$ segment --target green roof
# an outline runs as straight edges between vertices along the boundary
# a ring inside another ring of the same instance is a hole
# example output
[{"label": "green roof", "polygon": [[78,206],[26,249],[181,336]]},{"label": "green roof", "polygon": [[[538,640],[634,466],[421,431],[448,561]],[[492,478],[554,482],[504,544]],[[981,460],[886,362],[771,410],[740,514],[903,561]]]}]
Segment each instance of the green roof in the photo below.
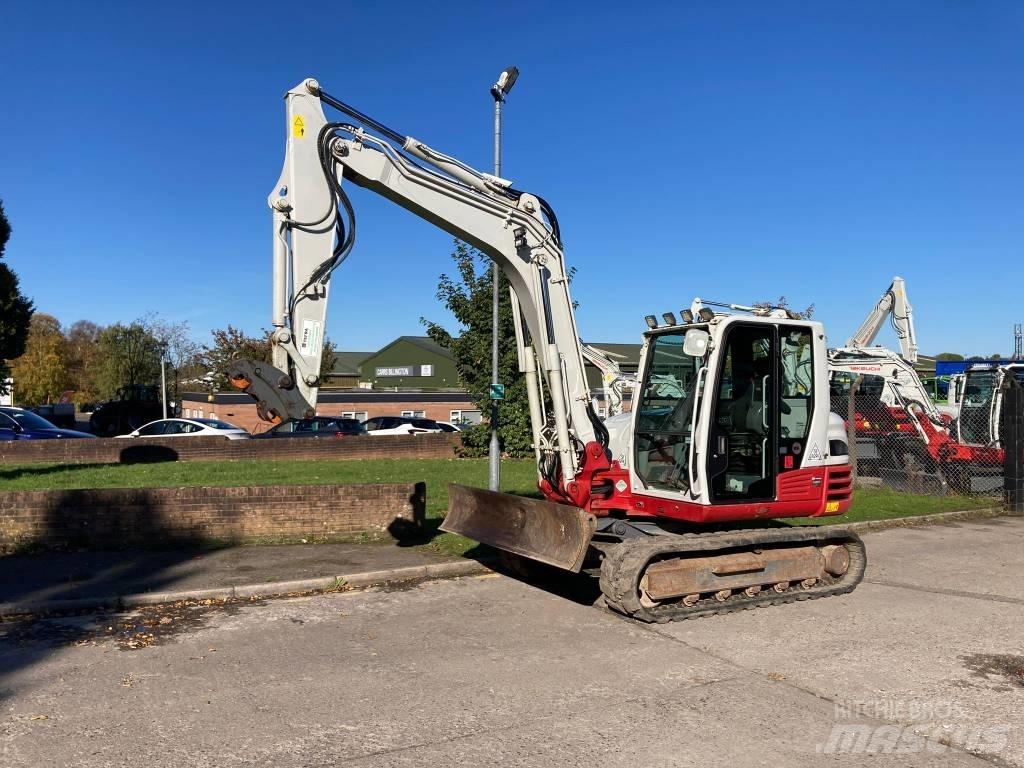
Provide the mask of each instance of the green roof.
[{"label": "green roof", "polygon": [[376,353],[373,352],[364,352],[338,351],[334,353],[336,360],[330,375],[337,376],[359,376],[359,365],[366,359]]}]

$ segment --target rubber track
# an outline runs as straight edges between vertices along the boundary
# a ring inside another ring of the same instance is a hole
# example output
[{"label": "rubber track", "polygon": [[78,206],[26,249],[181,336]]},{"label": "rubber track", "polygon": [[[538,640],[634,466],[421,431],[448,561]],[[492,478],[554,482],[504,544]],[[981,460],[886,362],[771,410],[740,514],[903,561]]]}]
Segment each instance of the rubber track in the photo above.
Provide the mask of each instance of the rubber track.
[{"label": "rubber track", "polygon": [[[601,566],[600,587],[608,606],[618,612],[645,622],[658,623],[729,613],[735,611],[844,594],[852,591],[863,578],[867,560],[863,543],[858,535],[846,529],[829,526],[810,526],[772,529],[759,529],[678,535],[668,535],[629,540],[610,548]],[[721,549],[750,549],[789,544],[812,544],[820,546],[832,543],[843,543],[850,549],[850,568],[843,576],[823,581],[807,590],[795,585],[782,594],[768,588],[751,598],[740,592],[719,603],[709,596],[689,608],[680,602],[645,608],[640,604],[639,581],[645,569],[653,560],[678,555],[710,555]]]}]

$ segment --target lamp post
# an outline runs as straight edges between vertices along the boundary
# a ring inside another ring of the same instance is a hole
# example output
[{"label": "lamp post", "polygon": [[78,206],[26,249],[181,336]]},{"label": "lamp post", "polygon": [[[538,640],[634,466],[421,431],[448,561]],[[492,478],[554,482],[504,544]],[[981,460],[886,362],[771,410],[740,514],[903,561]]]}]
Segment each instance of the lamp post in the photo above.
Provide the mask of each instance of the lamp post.
[{"label": "lamp post", "polygon": [[160,345],[161,385],[162,415],[163,420],[168,418],[167,405],[166,378],[166,371],[165,367],[168,348],[168,344],[163,341]]},{"label": "lamp post", "polygon": [[[503,70],[491,90],[495,108],[494,117],[494,176],[501,178],[501,109],[506,97],[516,82],[519,72],[518,67],[512,66]],[[500,448],[498,434],[498,402],[496,388],[492,387],[491,412],[490,416],[491,434],[489,449],[489,489],[496,492],[499,488],[500,456]],[[492,384],[499,385],[499,279],[500,271],[496,262],[492,266]]]}]

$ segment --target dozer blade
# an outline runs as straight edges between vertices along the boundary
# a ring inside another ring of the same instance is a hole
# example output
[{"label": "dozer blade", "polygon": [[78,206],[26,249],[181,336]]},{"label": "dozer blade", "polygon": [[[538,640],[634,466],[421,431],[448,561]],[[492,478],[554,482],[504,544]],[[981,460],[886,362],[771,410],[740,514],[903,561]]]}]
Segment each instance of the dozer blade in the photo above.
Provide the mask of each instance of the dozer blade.
[{"label": "dozer blade", "polygon": [[453,484],[449,484],[449,510],[440,528],[445,531],[459,534],[488,545],[573,572],[580,571],[596,526],[596,517],[577,507]]}]

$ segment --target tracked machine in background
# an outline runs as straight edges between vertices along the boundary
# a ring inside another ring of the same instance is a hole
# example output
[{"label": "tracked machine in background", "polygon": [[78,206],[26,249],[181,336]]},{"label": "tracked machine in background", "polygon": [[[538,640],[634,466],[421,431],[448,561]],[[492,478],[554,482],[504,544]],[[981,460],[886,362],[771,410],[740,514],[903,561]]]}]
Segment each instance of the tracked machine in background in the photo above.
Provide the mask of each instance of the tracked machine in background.
[{"label": "tracked machine in background", "polygon": [[[834,385],[838,376],[863,377],[862,389],[873,402],[873,409],[845,414],[856,423],[859,457],[880,460],[889,468],[904,470],[910,463],[939,478],[958,493],[971,493],[976,484],[991,489],[993,478],[1001,472],[1003,456],[998,444],[998,384],[986,395],[982,391],[994,378],[981,383],[985,373],[979,372],[966,413],[958,403],[942,409],[934,403],[914,366],[918,359],[918,348],[912,307],[907,297],[905,281],[897,275],[844,348],[829,350],[830,377]],[[900,352],[872,345],[887,320],[900,342]],[[971,411],[976,402],[979,409]]]},{"label": "tracked machine in background", "polygon": [[[479,249],[496,262],[511,284],[519,360],[527,388],[541,501],[457,485],[450,486],[450,507],[442,528],[567,571],[597,573],[607,602],[613,609],[645,621],[665,621],[848,592],[862,579],[866,553],[857,535],[838,527],[782,527],[727,531],[709,528],[786,518],[843,514],[851,502],[851,477],[841,419],[830,413],[825,339],[822,324],[795,318],[781,308],[720,311],[700,303],[644,333],[640,375],[628,427],[609,430],[596,415],[590,399],[557,218],[548,202],[393,130],[324,92],[315,80],[306,80],[286,94],[287,148],[283,172],[268,201],[273,212],[273,363],[237,360],[229,373],[234,384],[255,397],[261,417],[275,422],[313,414],[331,275],[353,249],[355,217],[345,187],[349,184],[372,191]],[[324,105],[342,113],[343,119],[327,121]]]}]

